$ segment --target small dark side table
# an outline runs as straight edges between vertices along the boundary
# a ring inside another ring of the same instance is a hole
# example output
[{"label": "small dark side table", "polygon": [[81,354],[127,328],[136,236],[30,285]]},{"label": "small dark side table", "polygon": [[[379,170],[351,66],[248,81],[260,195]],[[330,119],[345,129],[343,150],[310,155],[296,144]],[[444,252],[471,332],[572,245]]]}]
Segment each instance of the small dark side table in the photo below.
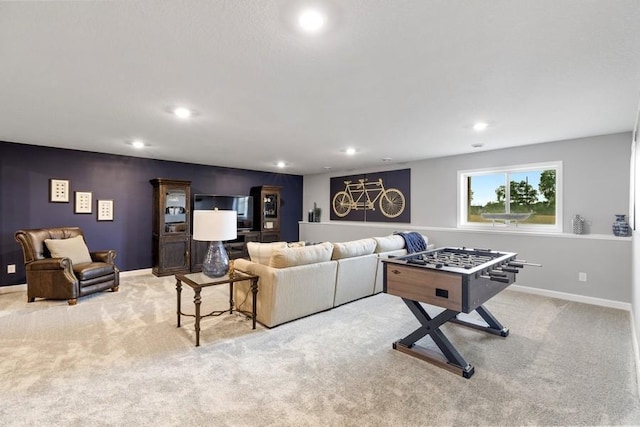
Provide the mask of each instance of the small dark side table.
[{"label": "small dark side table", "polygon": [[[217,278],[209,277],[202,273],[176,274],[177,308],[177,327],[181,327],[181,316],[195,317],[196,347],[200,345],[200,322],[202,318],[212,316],[218,316],[224,313],[228,313],[232,314],[234,309],[233,292],[233,286],[235,282],[251,280],[251,289],[253,296],[253,300],[251,316],[254,330],[256,327],[256,299],[258,288],[258,281],[259,277],[237,270],[230,274]],[[201,313],[201,290],[206,287],[220,285],[229,284],[229,310],[219,310],[203,315]],[[194,296],[195,314],[186,314],[181,311],[181,292],[183,283],[191,287],[194,291]],[[250,313],[239,310],[236,310],[248,316]]]}]

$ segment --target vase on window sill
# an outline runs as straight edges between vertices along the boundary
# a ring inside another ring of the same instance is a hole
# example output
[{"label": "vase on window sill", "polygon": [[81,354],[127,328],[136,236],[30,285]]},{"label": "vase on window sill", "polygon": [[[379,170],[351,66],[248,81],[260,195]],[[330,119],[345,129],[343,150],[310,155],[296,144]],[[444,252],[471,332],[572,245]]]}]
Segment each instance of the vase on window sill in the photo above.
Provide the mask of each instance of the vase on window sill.
[{"label": "vase on window sill", "polygon": [[572,220],[572,229],[574,234],[584,234],[584,228],[585,222],[584,218],[579,215],[575,215]]},{"label": "vase on window sill", "polygon": [[629,224],[626,220],[626,214],[615,214],[616,219],[612,226],[613,234],[617,236],[623,237],[630,236],[630,228]]}]

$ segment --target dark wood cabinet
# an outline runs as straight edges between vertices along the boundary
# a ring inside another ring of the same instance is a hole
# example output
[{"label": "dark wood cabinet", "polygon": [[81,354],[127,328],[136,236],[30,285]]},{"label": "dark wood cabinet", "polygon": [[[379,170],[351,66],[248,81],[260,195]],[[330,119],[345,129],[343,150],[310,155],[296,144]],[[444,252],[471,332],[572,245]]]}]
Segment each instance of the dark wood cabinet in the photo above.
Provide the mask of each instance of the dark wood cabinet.
[{"label": "dark wood cabinet", "polygon": [[230,259],[243,258],[247,258],[249,257],[246,245],[249,242],[260,242],[260,232],[256,231],[239,231],[236,240],[232,241],[225,242],[225,247],[227,251],[228,255]]},{"label": "dark wood cabinet", "polygon": [[164,276],[179,273],[188,273],[190,269],[190,224],[191,220],[190,205],[190,193],[191,181],[186,181],[157,178],[149,181],[153,187],[152,232],[152,250],[153,256],[152,273],[157,276]]},{"label": "dark wood cabinet", "polygon": [[280,240],[280,231],[265,231],[260,233],[260,241],[264,243],[268,243],[281,241]]},{"label": "dark wood cabinet", "polygon": [[261,232],[261,242],[272,242],[280,240],[281,217],[281,186],[266,186],[253,187],[250,194],[253,196],[254,212],[254,227]]},{"label": "dark wood cabinet", "polygon": [[[231,241],[227,241],[223,243],[229,257],[229,259],[245,258],[249,258],[248,252],[246,247],[246,243],[251,242],[260,242],[260,231],[238,231],[236,240]],[[192,240],[191,245],[191,272],[200,272],[202,269],[202,264],[208,248],[209,242]]]}]

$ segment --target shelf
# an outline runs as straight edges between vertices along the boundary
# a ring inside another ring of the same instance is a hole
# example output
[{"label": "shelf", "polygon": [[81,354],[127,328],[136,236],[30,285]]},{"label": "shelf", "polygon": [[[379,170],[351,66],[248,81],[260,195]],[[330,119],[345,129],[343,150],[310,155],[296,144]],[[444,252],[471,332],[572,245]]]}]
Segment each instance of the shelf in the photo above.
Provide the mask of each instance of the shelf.
[{"label": "shelf", "polygon": [[317,222],[299,221],[299,225],[314,226],[349,227],[349,228],[358,227],[387,229],[394,228],[398,230],[425,231],[436,231],[462,233],[473,233],[484,234],[507,235],[532,236],[538,237],[559,238],[578,239],[619,241],[621,242],[632,241],[633,237],[621,237],[610,234],[583,234],[579,235],[571,233],[559,233],[543,232],[528,230],[506,229],[465,228],[443,227],[418,226],[407,224],[364,223],[353,221],[333,221]]}]

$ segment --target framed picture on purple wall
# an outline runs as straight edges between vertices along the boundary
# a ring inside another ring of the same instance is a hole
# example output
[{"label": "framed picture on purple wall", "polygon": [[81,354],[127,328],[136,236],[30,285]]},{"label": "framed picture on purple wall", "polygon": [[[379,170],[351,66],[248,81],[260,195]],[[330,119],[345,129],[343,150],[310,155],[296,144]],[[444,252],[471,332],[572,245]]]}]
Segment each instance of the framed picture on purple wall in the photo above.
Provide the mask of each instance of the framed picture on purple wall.
[{"label": "framed picture on purple wall", "polygon": [[92,214],[92,192],[83,192],[75,191],[75,213],[80,214]]},{"label": "framed picture on purple wall", "polygon": [[410,223],[410,169],[387,171],[331,178],[330,183],[331,206],[330,219],[335,220],[382,222],[403,222]]},{"label": "framed picture on purple wall", "polygon": [[97,205],[97,221],[113,221],[114,217],[114,212],[113,214],[114,206],[113,200],[98,200]]},{"label": "framed picture on purple wall", "polygon": [[69,180],[55,179],[50,179],[50,202],[69,202]]}]

